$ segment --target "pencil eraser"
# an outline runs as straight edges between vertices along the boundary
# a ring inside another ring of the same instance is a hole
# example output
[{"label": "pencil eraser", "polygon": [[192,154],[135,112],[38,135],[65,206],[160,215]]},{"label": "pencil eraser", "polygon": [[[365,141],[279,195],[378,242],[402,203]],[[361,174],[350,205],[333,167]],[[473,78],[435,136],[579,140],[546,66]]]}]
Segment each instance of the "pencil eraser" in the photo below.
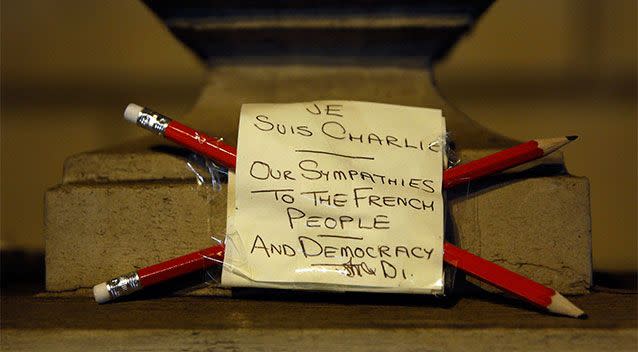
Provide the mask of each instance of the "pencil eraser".
[{"label": "pencil eraser", "polygon": [[96,284],[93,288],[93,292],[94,296],[96,302],[101,304],[107,302],[111,300],[111,297],[109,291],[108,291],[106,283],[101,283],[97,285]]},{"label": "pencil eraser", "polygon": [[139,114],[143,109],[144,108],[140,106],[132,103],[129,103],[124,112],[124,118],[128,121],[133,123],[137,123],[137,120],[139,116]]}]

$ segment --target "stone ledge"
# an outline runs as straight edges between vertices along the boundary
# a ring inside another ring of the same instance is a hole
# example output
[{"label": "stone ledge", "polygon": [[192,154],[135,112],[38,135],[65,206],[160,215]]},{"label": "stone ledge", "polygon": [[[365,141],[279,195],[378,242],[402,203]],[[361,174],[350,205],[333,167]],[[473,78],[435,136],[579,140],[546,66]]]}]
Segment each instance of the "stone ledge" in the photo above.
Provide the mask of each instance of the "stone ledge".
[{"label": "stone ledge", "polygon": [[[591,237],[589,194],[589,181],[584,177],[558,176],[554,177],[528,178],[494,185],[489,182],[475,183],[466,194],[459,190],[452,194],[448,202],[460,246],[486,259],[568,294],[587,294],[592,283]],[[486,290],[497,291],[493,287],[481,284]]]},{"label": "stone ledge", "polygon": [[[56,291],[90,287],[113,276],[209,246],[213,243],[209,234],[224,235],[226,215],[226,186],[212,197],[209,187],[199,186],[190,181],[171,182],[130,182],[103,184],[73,184],[61,185],[49,191],[46,196],[46,274],[47,290]],[[586,294],[591,284],[591,230],[589,220],[589,187],[586,179],[567,176],[489,181],[475,184],[470,194],[449,194],[449,203],[454,225],[453,232],[462,247],[567,294]]]},{"label": "stone ledge", "polygon": [[53,291],[68,290],[91,286],[114,276],[213,245],[212,235],[223,235],[225,230],[226,194],[225,187],[217,194],[211,195],[209,188],[188,182],[184,183],[151,183],[68,185],[61,185],[47,192],[45,199],[46,288]]},{"label": "stone ledge", "polygon": [[78,351],[91,350],[160,350],[171,349],[208,350],[212,349],[297,351],[310,350],[339,351],[346,342],[350,351],[395,351],[416,350],[493,351],[566,350],[589,351],[634,351],[638,345],[636,330],[637,295],[596,293],[571,299],[590,315],[587,320],[573,319],[546,314],[519,306],[496,303],[484,298],[464,298],[451,305],[414,296],[382,295],[372,299],[367,295],[322,295],[311,299],[271,296],[239,299],[182,297],[136,300],[99,306],[88,297],[62,298],[2,297],[2,346],[8,350]]}]

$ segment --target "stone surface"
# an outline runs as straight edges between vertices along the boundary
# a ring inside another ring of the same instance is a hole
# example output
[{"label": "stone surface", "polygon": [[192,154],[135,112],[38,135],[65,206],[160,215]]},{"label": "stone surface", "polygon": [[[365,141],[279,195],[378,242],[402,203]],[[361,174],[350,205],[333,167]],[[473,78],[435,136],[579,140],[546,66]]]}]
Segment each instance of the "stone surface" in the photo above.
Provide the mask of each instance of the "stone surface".
[{"label": "stone surface", "polygon": [[[589,183],[586,178],[566,176],[502,180],[502,183],[480,182],[451,194],[448,200],[455,230],[460,246],[480,256],[567,294],[580,294],[587,293],[592,282],[591,239],[591,226],[589,214]],[[490,286],[481,284],[483,288],[493,291],[498,290]]]},{"label": "stone surface", "polygon": [[194,179],[195,175],[186,165],[187,159],[175,153],[159,153],[144,149],[122,152],[88,152],[69,157],[65,162],[64,168],[63,183],[89,182],[110,182],[156,180],[179,180]]},{"label": "stone surface", "polygon": [[0,333],[3,350],[38,351],[161,351],[165,350],[198,351],[222,350],[237,351],[342,351],[346,345],[348,351],[572,351],[635,351],[638,346],[636,295],[595,293],[591,295],[571,298],[573,302],[588,313],[589,319],[573,319],[545,314],[524,307],[497,303],[486,299],[464,298],[447,306],[428,297],[406,296],[399,304],[393,294],[364,298],[360,295],[322,295],[306,300],[297,296],[282,300],[280,296],[235,299],[219,298],[172,297],[140,300],[98,306],[88,297],[60,299],[2,296],[2,329]]},{"label": "stone surface", "polygon": [[150,183],[71,185],[61,185],[47,192],[45,200],[46,288],[53,291],[66,290],[89,287],[118,275],[212,245],[211,235],[223,236],[225,228],[226,195],[225,188],[213,194],[208,187],[200,186],[193,182],[179,183]]},{"label": "stone surface", "polygon": [[[46,199],[46,243],[47,289],[56,291],[90,287],[113,276],[211,245],[210,234],[222,235],[225,227],[226,188],[214,194],[208,186],[199,186],[193,181],[177,181],[99,184],[66,184],[48,191]],[[589,192],[587,179],[566,176],[550,177],[510,179],[479,183],[467,194],[463,192],[451,193],[448,197],[455,230],[460,246],[567,294],[586,294],[591,283],[589,204]]]}]

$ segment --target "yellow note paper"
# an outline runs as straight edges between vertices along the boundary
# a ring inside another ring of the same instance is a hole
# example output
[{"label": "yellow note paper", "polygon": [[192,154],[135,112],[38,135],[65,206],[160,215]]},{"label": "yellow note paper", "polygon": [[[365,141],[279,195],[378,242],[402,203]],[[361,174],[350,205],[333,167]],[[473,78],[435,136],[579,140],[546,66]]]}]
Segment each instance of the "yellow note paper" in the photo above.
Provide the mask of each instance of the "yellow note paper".
[{"label": "yellow note paper", "polygon": [[223,285],[351,291],[422,293],[441,293],[443,288],[443,221],[444,211],[441,188],[444,153],[445,122],[440,110],[354,101],[316,101],[290,104],[245,104],[241,109],[236,173],[229,184],[229,193],[234,192],[234,206],[229,207],[229,228],[222,280]]}]

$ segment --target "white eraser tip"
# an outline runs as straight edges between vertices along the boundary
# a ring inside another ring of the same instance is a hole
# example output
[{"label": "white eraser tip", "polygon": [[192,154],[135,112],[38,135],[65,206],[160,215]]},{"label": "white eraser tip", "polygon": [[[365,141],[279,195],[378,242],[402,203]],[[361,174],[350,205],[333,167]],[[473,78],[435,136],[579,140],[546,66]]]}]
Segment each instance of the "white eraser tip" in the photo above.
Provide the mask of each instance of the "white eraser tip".
[{"label": "white eraser tip", "polygon": [[133,123],[137,123],[137,121],[139,114],[143,109],[144,108],[140,106],[132,103],[129,103],[124,112],[124,118],[128,121]]},{"label": "white eraser tip", "polygon": [[94,296],[96,302],[101,304],[107,302],[111,300],[111,297],[109,291],[108,291],[106,283],[101,283],[97,285],[96,284],[93,288],[93,292]]}]

